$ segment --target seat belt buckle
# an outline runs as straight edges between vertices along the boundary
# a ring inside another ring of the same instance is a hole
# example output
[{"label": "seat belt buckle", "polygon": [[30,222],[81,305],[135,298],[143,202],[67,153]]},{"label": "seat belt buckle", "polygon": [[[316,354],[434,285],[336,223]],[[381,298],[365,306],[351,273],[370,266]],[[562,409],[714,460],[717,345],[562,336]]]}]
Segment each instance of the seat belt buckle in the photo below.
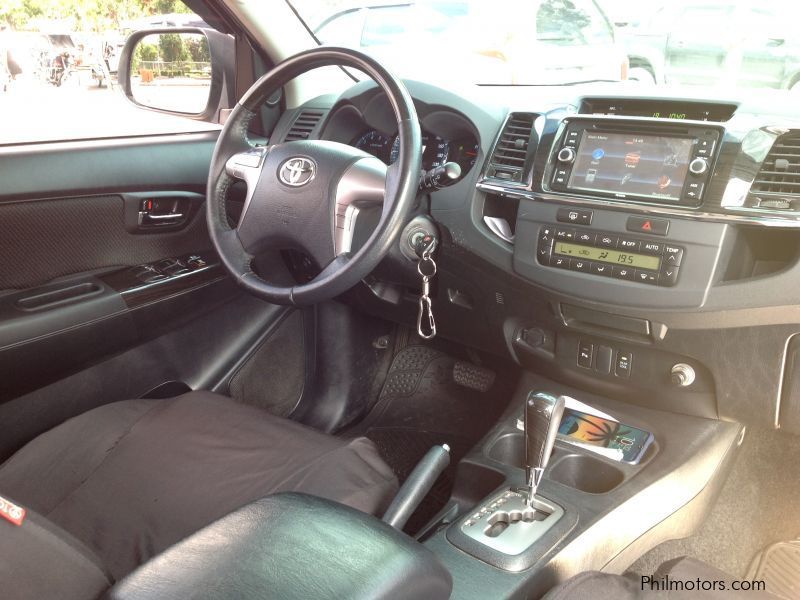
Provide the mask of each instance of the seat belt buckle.
[{"label": "seat belt buckle", "polygon": [[23,508],[0,496],[0,517],[3,517],[14,525],[21,526],[26,516],[26,510]]}]

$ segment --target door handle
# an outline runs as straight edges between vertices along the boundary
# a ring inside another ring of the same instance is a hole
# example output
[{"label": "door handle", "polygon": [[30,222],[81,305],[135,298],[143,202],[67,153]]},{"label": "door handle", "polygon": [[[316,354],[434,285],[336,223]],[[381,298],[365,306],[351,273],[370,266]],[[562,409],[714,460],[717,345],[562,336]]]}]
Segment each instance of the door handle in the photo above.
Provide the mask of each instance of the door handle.
[{"label": "door handle", "polygon": [[168,222],[169,221],[177,221],[184,218],[184,214],[180,213],[169,213],[167,214],[152,214],[146,215],[148,219],[153,220]]}]

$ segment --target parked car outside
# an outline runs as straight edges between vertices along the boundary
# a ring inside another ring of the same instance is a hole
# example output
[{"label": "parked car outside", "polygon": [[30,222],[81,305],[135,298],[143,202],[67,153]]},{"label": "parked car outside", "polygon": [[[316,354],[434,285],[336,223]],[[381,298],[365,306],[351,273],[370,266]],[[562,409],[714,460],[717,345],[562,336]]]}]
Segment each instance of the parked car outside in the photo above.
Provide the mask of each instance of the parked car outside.
[{"label": "parked car outside", "polygon": [[[514,11],[500,10],[492,3],[437,0],[343,5],[340,10],[322,19],[313,29],[322,44],[358,48],[399,69],[406,77],[429,78],[432,71],[439,79],[466,80],[486,84],[534,84],[541,85],[600,80],[618,81],[627,77],[627,59],[622,47],[616,42],[613,25],[595,0],[544,0],[514,4]],[[400,39],[415,39],[413,49],[406,43],[394,43]]]},{"label": "parked car outside", "polygon": [[747,1],[735,4],[716,0],[706,0],[701,2],[671,3],[658,8],[650,17],[631,27],[620,29],[620,40],[624,44],[631,66],[630,78],[645,82],[672,85],[696,85],[768,88],[800,90],[800,39],[793,30],[800,10],[794,3],[773,0]]}]

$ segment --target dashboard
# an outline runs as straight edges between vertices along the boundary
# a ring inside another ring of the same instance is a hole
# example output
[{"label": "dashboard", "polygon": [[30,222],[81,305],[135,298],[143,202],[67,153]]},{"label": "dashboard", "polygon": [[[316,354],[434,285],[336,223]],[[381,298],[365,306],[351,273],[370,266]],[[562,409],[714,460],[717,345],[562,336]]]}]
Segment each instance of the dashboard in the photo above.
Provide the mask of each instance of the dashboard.
[{"label": "dashboard", "polygon": [[[800,411],[790,411],[794,340],[800,340],[800,115],[789,97],[762,92],[745,97],[720,94],[685,98],[659,90],[663,97],[644,96],[635,88],[598,84],[557,87],[453,90],[407,81],[423,131],[423,167],[427,170],[452,160],[462,166],[462,178],[453,185],[423,195],[417,217],[431,218],[441,235],[432,302],[441,334],[493,353],[509,355],[523,366],[545,370],[571,384],[640,404],[707,417],[721,416],[765,427],[779,427],[800,432]],[[304,110],[322,114],[313,136],[356,146],[390,164],[396,153],[396,129],[390,108],[373,83],[359,83],[340,95],[318,98],[285,117],[284,133]],[[414,325],[420,280],[410,256],[394,251],[350,300],[369,313]],[[689,387],[673,383],[687,367],[695,374]]]}]

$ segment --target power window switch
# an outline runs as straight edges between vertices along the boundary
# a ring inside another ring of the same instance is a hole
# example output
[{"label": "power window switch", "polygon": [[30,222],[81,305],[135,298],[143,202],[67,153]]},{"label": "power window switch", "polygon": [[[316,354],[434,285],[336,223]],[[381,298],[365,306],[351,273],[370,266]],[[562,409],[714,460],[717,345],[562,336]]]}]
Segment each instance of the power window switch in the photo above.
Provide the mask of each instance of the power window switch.
[{"label": "power window switch", "polygon": [[594,350],[593,344],[586,342],[580,341],[578,347],[577,363],[579,367],[591,369]]}]

